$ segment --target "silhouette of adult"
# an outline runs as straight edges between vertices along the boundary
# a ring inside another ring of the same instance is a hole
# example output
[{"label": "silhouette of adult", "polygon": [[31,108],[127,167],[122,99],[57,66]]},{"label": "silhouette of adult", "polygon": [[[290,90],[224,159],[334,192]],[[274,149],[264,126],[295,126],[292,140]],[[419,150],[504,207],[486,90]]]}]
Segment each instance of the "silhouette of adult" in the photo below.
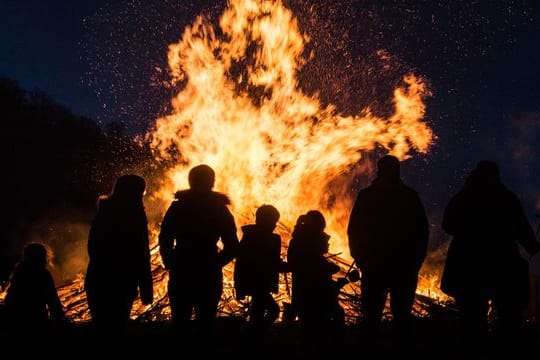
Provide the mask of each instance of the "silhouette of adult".
[{"label": "silhouette of adult", "polygon": [[428,223],[422,202],[416,191],[404,184],[400,176],[400,162],[394,155],[384,155],[377,161],[377,176],[370,185],[359,192],[350,216],[348,227],[348,236],[350,252],[362,274],[361,289],[363,312],[365,324],[370,337],[377,334],[388,294],[390,295],[391,310],[393,317],[393,327],[398,340],[403,340],[410,332],[413,305],[416,291],[419,271],[427,253],[428,235]]},{"label": "silhouette of adult", "polygon": [[110,195],[100,197],[98,201],[98,209],[90,228],[87,247],[89,260],[84,284],[92,321],[99,335],[106,341],[113,340],[118,336],[122,336],[128,323],[133,304],[139,293],[143,304],[151,304],[153,300],[153,287],[150,260],[149,237],[147,219],[143,201],[146,185],[145,179],[137,175],[123,175],[117,179]]},{"label": "silhouette of adult", "polygon": [[278,293],[279,273],[285,271],[286,265],[281,258],[281,236],[273,232],[280,217],[279,211],[272,205],[265,204],[259,207],[256,212],[255,224],[249,224],[242,227],[243,235],[235,262],[234,277],[236,297],[242,299],[246,296],[251,296],[250,313],[250,331],[254,342],[259,342],[265,333],[278,317],[279,313],[279,306],[273,298],[272,293]]},{"label": "silhouette of adult", "polygon": [[340,285],[331,276],[340,270],[339,266],[328,260],[325,256],[328,252],[330,236],[324,232],[327,223],[322,213],[316,210],[311,210],[298,217],[287,252],[287,262],[292,273],[292,305],[298,314],[303,333],[303,342],[308,355],[319,355],[330,351],[336,353],[340,350],[341,332],[344,320],[344,312],[339,304],[338,299]]},{"label": "silhouette of adult", "polygon": [[[215,335],[215,323],[217,308],[223,289],[223,279],[222,268],[235,257],[239,244],[234,217],[228,208],[230,201],[226,195],[212,191],[215,180],[214,170],[207,165],[202,164],[192,168],[188,174],[189,189],[178,191],[175,196],[176,200],[172,202],[163,219],[159,236],[160,253],[164,264],[169,273],[168,294],[170,303],[173,326],[182,333],[189,329],[193,310],[198,330],[203,331],[203,336],[211,337]],[[220,239],[223,245],[221,251],[218,246]]]},{"label": "silhouette of adult", "polygon": [[536,241],[533,230],[524,213],[520,202],[516,195],[506,188],[501,181],[497,163],[490,161],[480,161],[468,176],[462,189],[450,201],[445,209],[442,226],[445,231],[452,236],[441,281],[441,290],[454,298],[461,315],[463,334],[466,340],[473,340],[486,334],[488,327],[488,307],[491,300],[497,313],[499,328],[509,334],[514,333],[518,330],[529,299],[528,262],[521,256],[518,244],[531,254],[537,253],[540,248],[540,244]]},{"label": "silhouette of adult", "polygon": [[49,260],[48,249],[45,245],[38,243],[31,243],[25,246],[22,260],[15,268],[11,276],[5,300],[5,310],[7,314],[8,338],[3,351],[15,351],[19,358],[22,354],[35,356],[44,348],[45,342],[50,341],[48,334],[52,328],[49,320],[62,320],[66,317],[58,295],[53,278],[47,267]]}]

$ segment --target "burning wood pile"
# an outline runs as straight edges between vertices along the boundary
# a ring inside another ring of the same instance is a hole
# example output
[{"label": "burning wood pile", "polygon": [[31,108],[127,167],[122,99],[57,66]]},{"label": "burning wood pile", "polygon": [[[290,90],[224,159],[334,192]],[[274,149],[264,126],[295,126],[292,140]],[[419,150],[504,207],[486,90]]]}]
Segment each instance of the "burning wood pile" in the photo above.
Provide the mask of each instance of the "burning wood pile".
[{"label": "burning wood pile", "polygon": [[[167,286],[168,274],[161,264],[157,247],[153,247],[152,252],[153,274],[154,287],[157,295],[154,303],[150,306],[143,306],[138,299],[132,311],[132,319],[144,322],[154,321],[158,322],[170,320],[170,311],[167,293]],[[436,289],[426,289],[419,286],[414,307],[415,316],[419,317],[442,318],[455,317],[456,313],[452,303],[448,298],[442,297]],[[91,320],[83,285],[85,279],[81,276],[72,283],[59,288],[58,293],[66,309],[67,317],[74,322],[86,322]],[[230,264],[224,268],[224,281],[223,292],[218,311],[218,317],[248,318],[247,307],[248,299],[240,301],[235,298],[233,279],[233,266]],[[345,309],[346,323],[351,324],[358,323],[361,319],[361,302],[360,281],[348,282],[341,290],[339,296],[341,305]],[[290,321],[295,319],[288,318],[287,312],[291,302],[291,290],[290,273],[280,274],[279,293],[274,296],[277,302],[281,304],[281,313],[278,321]],[[341,270],[336,276],[344,278],[351,269],[351,265],[338,256],[333,256],[332,260],[340,266]],[[385,318],[391,317],[388,307],[385,311]]]},{"label": "burning wood pile", "polygon": [[[232,200],[231,210],[236,214],[249,214],[261,204],[272,204],[279,210],[284,224],[293,224],[297,216],[313,208],[321,209],[327,220],[327,232],[332,235],[330,251],[337,254],[348,253],[345,237],[346,220],[352,206],[351,190],[358,176],[371,172],[371,163],[363,159],[367,153],[379,147],[403,160],[410,157],[411,152],[426,153],[434,139],[433,131],[423,120],[425,112],[424,97],[431,95],[425,81],[413,74],[400,74],[402,85],[395,88],[391,95],[394,108],[379,116],[368,107],[357,114],[343,114],[332,104],[323,104],[316,92],[305,93],[299,85],[298,73],[307,60],[304,45],[311,37],[302,33],[292,12],[280,1],[230,0],[218,22],[201,15],[185,29],[181,39],[169,47],[170,84],[181,88],[171,101],[172,113],[156,120],[155,128],[149,136],[157,157],[176,164],[166,173],[159,189],[150,195],[146,208],[157,218],[161,218],[175,190],[186,188],[189,165],[206,163],[216,171],[216,190],[227,194]],[[168,275],[162,265],[157,245],[152,248],[153,275],[157,301],[149,307],[136,302],[132,317],[146,321],[166,320],[170,317],[166,288]],[[58,290],[67,310],[68,317],[75,321],[85,321],[90,319],[83,288],[83,278]],[[415,310],[418,316],[425,316],[448,309],[437,295],[434,278],[421,279]],[[246,303],[235,300],[232,273],[233,267],[230,263],[224,270],[224,290],[219,309],[219,316],[246,317]],[[359,318],[359,281],[342,287],[340,298],[350,323]],[[287,275],[282,275],[277,302],[285,304],[290,302],[290,285]],[[346,258],[334,255],[333,260],[342,267],[342,277],[351,265]],[[238,216],[238,226],[248,223],[247,217]]]}]

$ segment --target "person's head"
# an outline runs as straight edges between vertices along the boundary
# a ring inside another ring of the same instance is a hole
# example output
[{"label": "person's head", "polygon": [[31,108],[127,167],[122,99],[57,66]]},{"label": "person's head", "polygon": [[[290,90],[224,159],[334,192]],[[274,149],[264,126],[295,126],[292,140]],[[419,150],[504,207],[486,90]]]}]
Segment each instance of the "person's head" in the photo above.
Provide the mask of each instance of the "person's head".
[{"label": "person's head", "polygon": [[34,267],[44,268],[48,264],[49,258],[49,251],[46,246],[40,243],[31,243],[24,246],[23,257],[22,262],[26,265]]},{"label": "person's head", "polygon": [[192,168],[189,173],[188,178],[190,188],[194,190],[201,191],[208,191],[212,190],[215,180],[215,172],[209,165],[202,164]]},{"label": "person's head", "polygon": [[275,207],[271,205],[266,204],[259,207],[256,212],[255,217],[256,215],[256,224],[263,227],[268,230],[272,230],[275,228],[278,221],[280,217],[280,213]]},{"label": "person's head", "polygon": [[128,200],[136,200],[141,199],[144,194],[146,187],[146,183],[145,179],[137,175],[130,174],[126,175],[123,175],[118,178],[115,183],[111,196],[117,199]]},{"label": "person's head", "polygon": [[493,161],[487,160],[483,160],[478,162],[475,168],[471,172],[467,180],[468,184],[476,184],[483,185],[496,184],[500,183],[500,175],[498,165]]},{"label": "person's head", "polygon": [[321,232],[325,230],[326,224],[325,218],[321,212],[317,210],[310,210],[305,214],[304,219],[304,225],[313,232]]},{"label": "person's head", "polygon": [[398,158],[392,155],[385,155],[380,158],[377,163],[377,176],[381,178],[387,178],[385,179],[396,178],[400,178],[400,163]]}]

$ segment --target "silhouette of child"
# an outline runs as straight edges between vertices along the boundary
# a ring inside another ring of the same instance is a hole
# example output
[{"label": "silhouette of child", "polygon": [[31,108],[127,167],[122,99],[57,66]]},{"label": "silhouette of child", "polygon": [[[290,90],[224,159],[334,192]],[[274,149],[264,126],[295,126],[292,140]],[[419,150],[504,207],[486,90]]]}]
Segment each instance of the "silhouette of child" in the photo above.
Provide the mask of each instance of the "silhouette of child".
[{"label": "silhouette of child", "polygon": [[9,329],[5,350],[9,353],[8,358],[49,358],[49,350],[55,350],[48,347],[52,344],[51,339],[58,336],[57,327],[49,320],[62,320],[66,317],[58,295],[52,275],[47,268],[50,258],[50,251],[45,245],[38,243],[30,243],[24,248],[22,261],[18,263],[11,275],[5,300],[6,321]]},{"label": "silhouette of child", "polygon": [[23,259],[16,267],[12,275],[5,299],[6,310],[11,319],[15,320],[20,324],[37,325],[44,324],[48,319],[61,320],[65,317],[63,307],[57,293],[53,278],[47,267],[49,259],[47,247],[39,243],[29,243],[24,249]]},{"label": "silhouette of child", "polygon": [[292,274],[292,304],[299,317],[304,333],[307,351],[317,353],[321,350],[326,351],[332,347],[331,342],[341,341],[342,331],[344,320],[344,311],[338,300],[339,290],[345,283],[342,278],[338,281],[333,280],[333,275],[340,270],[339,266],[330,261],[326,256],[328,252],[330,236],[324,232],[326,224],[323,214],[316,210],[312,210],[300,216],[297,220],[288,249],[287,258]]},{"label": "silhouette of child", "polygon": [[246,225],[242,227],[243,234],[235,264],[234,279],[237,298],[242,299],[247,295],[251,296],[250,313],[250,324],[253,331],[265,331],[277,318],[279,314],[279,307],[271,294],[278,292],[279,273],[285,271],[286,264],[281,260],[281,237],[273,232],[279,219],[280,215],[277,209],[271,205],[263,205],[257,209],[255,224]]}]

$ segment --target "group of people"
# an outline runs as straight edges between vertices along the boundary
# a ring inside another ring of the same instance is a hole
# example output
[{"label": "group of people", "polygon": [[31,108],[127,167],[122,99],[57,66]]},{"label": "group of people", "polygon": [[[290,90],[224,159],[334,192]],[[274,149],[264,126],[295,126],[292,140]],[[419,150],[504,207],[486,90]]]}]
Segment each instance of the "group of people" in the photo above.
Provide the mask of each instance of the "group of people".
[{"label": "group of people", "polygon": [[[256,210],[254,223],[242,226],[240,240],[227,195],[214,191],[215,171],[207,165],[197,165],[189,171],[189,188],[177,192],[163,219],[158,239],[161,259],[169,274],[168,291],[173,328],[183,335],[196,333],[198,338],[208,341],[214,336],[216,315],[223,288],[222,267],[235,260],[234,281],[237,299],[250,298],[249,331],[255,345],[279,316],[280,309],[273,296],[278,290],[279,273],[292,273],[292,307],[302,326],[306,346],[314,343],[319,347],[329,340],[340,341],[344,324],[344,312],[338,301],[339,289],[348,281],[344,278],[334,279],[340,269],[328,256],[330,235],[325,232],[326,222],[323,214],[315,208],[298,217],[288,247],[286,261],[281,258],[282,238],[274,231],[281,215],[274,206],[265,203]],[[508,334],[514,333],[522,323],[530,292],[528,261],[520,252],[521,247],[531,256],[540,251],[540,246],[517,197],[502,184],[496,163],[482,160],[470,173],[462,189],[451,199],[444,212],[442,228],[452,236],[440,289],[454,298],[461,317],[464,336],[479,337],[488,332],[488,309],[491,301],[497,315],[497,328]],[[419,273],[428,249],[429,225],[420,195],[401,180],[399,159],[386,154],[378,160],[376,177],[371,184],[359,192],[351,212],[347,231],[350,253],[361,274],[361,311],[368,336],[377,336],[388,295],[396,338],[403,340],[411,333],[412,313]],[[148,226],[143,200],[146,184],[142,176],[125,175],[118,178],[110,195],[100,198],[97,213],[91,225],[88,241],[89,262],[85,279],[85,289],[92,320],[98,333],[109,339],[123,332],[127,325],[134,302],[139,295],[143,304],[153,304],[153,291]],[[5,301],[6,307],[28,319],[63,318],[64,313],[51,277],[46,269],[47,255],[44,246],[34,243],[26,247],[23,260],[15,270]]]}]

